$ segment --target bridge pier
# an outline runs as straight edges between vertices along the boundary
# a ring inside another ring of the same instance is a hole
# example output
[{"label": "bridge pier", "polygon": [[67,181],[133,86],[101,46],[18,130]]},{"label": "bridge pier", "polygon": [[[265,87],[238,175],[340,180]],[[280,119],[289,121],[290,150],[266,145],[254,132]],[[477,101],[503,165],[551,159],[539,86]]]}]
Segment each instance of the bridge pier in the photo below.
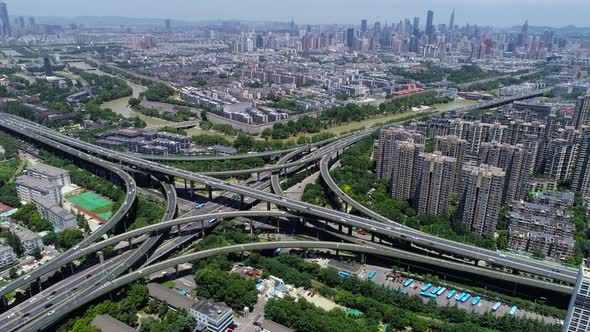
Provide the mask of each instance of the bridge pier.
[{"label": "bridge pier", "polygon": [[184,183],[184,188],[186,192],[187,189],[187,180],[185,179],[183,179]]},{"label": "bridge pier", "polygon": [[240,195],[240,210],[243,210],[245,208],[244,195]]},{"label": "bridge pier", "polygon": [[257,181],[260,181],[260,172],[256,173],[257,177]]},{"label": "bridge pier", "polygon": [[100,264],[103,264],[104,262],[104,255],[102,251],[98,251],[97,256],[98,254]]},{"label": "bridge pier", "polygon": [[361,264],[364,264],[362,265],[366,264],[366,257],[364,253],[361,253]]},{"label": "bridge pier", "polygon": [[193,199],[194,197],[194,181],[190,180],[190,198]]},{"label": "bridge pier", "polygon": [[38,286],[39,292],[41,292],[43,290],[42,285],[41,279],[40,277],[36,279],[36,282]]},{"label": "bridge pier", "polygon": [[371,237],[371,242],[374,242],[375,238],[375,236],[372,232]]},{"label": "bridge pier", "polygon": [[267,210],[270,211],[271,209],[271,203],[269,202],[267,202]]},{"label": "bridge pier", "polygon": [[250,233],[250,235],[253,235],[253,224],[252,219],[249,219]]},{"label": "bridge pier", "polygon": [[342,232],[342,224],[338,224],[338,228],[339,232]]},{"label": "bridge pier", "polygon": [[201,237],[204,238],[205,234],[204,224],[204,220],[201,220]]},{"label": "bridge pier", "polygon": [[180,225],[177,225],[177,232],[178,236],[180,236],[181,228],[180,230]]},{"label": "bridge pier", "polygon": [[212,189],[212,187],[208,185],[206,185],[206,189],[208,193],[209,200],[213,200]]},{"label": "bridge pier", "polygon": [[348,236],[352,236],[353,230],[352,226],[349,226],[348,229]]},{"label": "bridge pier", "polygon": [[179,265],[176,265],[175,268],[175,277],[178,278],[179,276]]}]

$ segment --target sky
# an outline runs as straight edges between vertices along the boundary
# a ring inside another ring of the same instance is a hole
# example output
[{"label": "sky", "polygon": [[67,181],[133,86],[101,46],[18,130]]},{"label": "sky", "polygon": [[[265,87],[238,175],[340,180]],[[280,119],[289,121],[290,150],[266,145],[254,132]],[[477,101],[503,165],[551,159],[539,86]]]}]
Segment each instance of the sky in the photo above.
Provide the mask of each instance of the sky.
[{"label": "sky", "polygon": [[402,0],[167,0],[3,0],[8,4],[9,15],[38,16],[120,16],[144,18],[167,18],[192,21],[205,20],[230,19],[269,21],[290,21],[292,17],[298,23],[305,24],[328,23],[357,24],[363,17],[370,21],[397,22],[402,18],[421,17],[421,25],[425,20],[426,12],[429,8],[435,12],[434,19],[435,24],[448,23],[451,10],[456,9],[456,24],[474,24],[504,27],[522,24],[527,18],[530,25],[559,27],[573,25],[585,27],[589,26],[590,0]]}]

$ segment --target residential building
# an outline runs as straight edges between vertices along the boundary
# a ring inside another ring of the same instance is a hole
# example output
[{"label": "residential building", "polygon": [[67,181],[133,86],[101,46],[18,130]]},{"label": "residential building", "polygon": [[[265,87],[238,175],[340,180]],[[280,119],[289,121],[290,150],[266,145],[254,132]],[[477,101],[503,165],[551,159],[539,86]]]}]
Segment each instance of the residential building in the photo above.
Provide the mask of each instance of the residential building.
[{"label": "residential building", "polygon": [[393,143],[392,160],[391,166],[392,170],[391,179],[391,197],[398,200],[416,200],[418,191],[421,169],[419,156],[424,150],[424,145],[405,141],[398,141]]},{"label": "residential building", "polygon": [[585,332],[590,330],[590,267],[588,267],[588,261],[585,261],[583,265],[580,268],[573,294],[571,298],[567,315],[563,329],[564,332]]},{"label": "residential building", "polygon": [[201,298],[197,303],[193,304],[189,312],[196,317],[198,324],[196,330],[201,331],[205,330],[212,332],[224,332],[233,325],[233,313],[232,309],[223,303],[217,302],[213,303],[206,299]]},{"label": "residential building", "polygon": [[66,170],[45,164],[39,164],[31,166],[27,169],[27,175],[40,179],[46,180],[54,184],[57,184],[61,186],[67,186],[71,184],[70,172]]},{"label": "residential building", "polygon": [[462,221],[474,232],[480,235],[491,234],[495,231],[501,205],[503,189],[505,181],[505,172],[499,168],[483,164],[479,166],[467,166],[463,168],[466,174],[466,186],[461,205]]},{"label": "residential building", "polygon": [[576,160],[575,165],[572,183],[572,189],[581,193],[586,196],[590,196],[590,128],[584,128],[582,131],[580,142],[576,156]]},{"label": "residential building", "polygon": [[52,202],[43,197],[34,197],[33,200],[37,208],[42,219],[48,220],[56,228],[60,230],[71,229],[77,228],[76,217],[64,209],[59,205]]},{"label": "residential building", "polygon": [[502,203],[509,203],[515,200],[520,200],[524,199],[526,186],[530,174],[532,169],[532,164],[531,155],[523,145],[515,145],[496,143],[483,143],[480,148],[480,163],[500,168],[506,173]]},{"label": "residential building", "polygon": [[380,137],[376,145],[376,148],[374,152],[374,158],[376,162],[376,175],[382,179],[390,179],[393,171],[392,165],[393,159],[393,153],[394,143],[398,141],[408,141],[420,144],[424,144],[425,140],[424,136],[418,132],[409,130],[401,127],[395,127],[391,128],[385,129],[380,132]]},{"label": "residential building", "polygon": [[16,255],[13,250],[12,247],[1,244],[0,245],[0,269],[4,269],[16,263]]},{"label": "residential building", "polygon": [[509,231],[509,241],[508,245],[510,250],[518,252],[526,252],[530,254],[535,254],[539,253],[547,257],[554,258],[557,262],[568,256],[573,255],[574,251],[575,243],[574,239],[570,237],[561,237],[557,235],[533,231],[529,231],[514,227],[511,227]]},{"label": "residential building", "polygon": [[20,201],[29,203],[32,202],[34,197],[43,197],[56,204],[61,204],[62,201],[61,186],[42,179],[35,178],[30,176],[20,176],[16,178],[16,184],[17,194]]},{"label": "residential building", "polygon": [[544,175],[555,179],[559,182],[564,182],[572,176],[574,159],[576,150],[576,144],[563,139],[554,139],[547,142],[543,171]]},{"label": "residential building", "polygon": [[91,321],[91,326],[95,327],[101,330],[101,332],[134,332],[137,331],[126,324],[116,319],[109,315],[98,315]]},{"label": "residential building", "polygon": [[[452,157],[456,159],[455,179],[459,179],[464,161],[465,161],[465,147],[467,143],[465,140],[453,135],[435,136],[434,147],[434,151],[440,151],[444,157],[445,156]],[[459,188],[459,181],[456,180],[453,188],[453,192],[458,192]]]},{"label": "residential building", "polygon": [[456,178],[456,171],[457,159],[452,157],[443,156],[441,152],[437,151],[433,153],[420,154],[422,164],[418,205],[418,213],[422,214],[441,215],[446,215],[448,212],[452,194],[454,190]]},{"label": "residential building", "polygon": [[576,129],[580,129],[584,126],[590,126],[590,95],[585,95],[587,96],[582,96],[578,97],[574,118],[574,124]]},{"label": "residential building", "polygon": [[0,226],[7,228],[15,234],[20,240],[22,244],[25,254],[32,254],[33,249],[37,248],[43,249],[43,245],[41,237],[35,233],[29,230],[28,229],[12,223],[4,223]]}]

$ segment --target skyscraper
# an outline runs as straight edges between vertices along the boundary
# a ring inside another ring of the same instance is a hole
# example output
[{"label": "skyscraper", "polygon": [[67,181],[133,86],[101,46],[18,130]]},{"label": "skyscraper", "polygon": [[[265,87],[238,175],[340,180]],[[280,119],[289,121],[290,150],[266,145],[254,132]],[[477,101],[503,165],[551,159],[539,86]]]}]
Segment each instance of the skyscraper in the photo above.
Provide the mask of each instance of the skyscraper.
[{"label": "skyscraper", "polygon": [[580,268],[572,297],[571,297],[568,311],[563,330],[565,332],[584,332],[590,330],[590,269],[585,261],[583,265]]},{"label": "skyscraper", "polygon": [[166,30],[170,30],[171,26],[171,21],[170,19],[166,19],[165,22],[165,26]]},{"label": "skyscraper", "polygon": [[392,163],[391,188],[391,197],[398,200],[413,200],[417,197],[420,175],[420,160],[419,155],[424,152],[424,145],[406,141],[398,141],[393,144]]},{"label": "skyscraper", "polygon": [[44,69],[46,76],[50,76],[53,75],[52,67],[50,58],[48,57],[46,57],[43,59],[44,63]]},{"label": "skyscraper", "polygon": [[444,156],[440,151],[432,153],[426,153],[420,154],[421,164],[421,172],[418,203],[418,214],[444,215],[447,214],[456,179],[456,170],[457,160],[456,158]]},{"label": "skyscraper", "polygon": [[574,172],[572,184],[572,189],[580,192],[585,196],[590,196],[590,128],[584,128],[581,137],[581,141],[577,153]]},{"label": "skyscraper", "polygon": [[420,32],[419,25],[419,17],[414,17],[412,27],[412,35],[411,40],[410,51],[413,52],[418,53]]},{"label": "skyscraper", "polygon": [[576,108],[574,120],[574,124],[576,129],[580,129],[582,126],[586,126],[590,125],[590,95],[584,96],[579,96],[576,104]]},{"label": "skyscraper", "polygon": [[2,35],[5,36],[10,36],[12,31],[11,28],[8,15],[7,4],[4,2],[0,2],[0,20],[2,24]]},{"label": "skyscraper", "polygon": [[365,19],[361,20],[361,34],[363,34],[364,35],[367,31],[367,21],[368,20]]},{"label": "skyscraper", "polygon": [[427,15],[426,30],[426,34],[428,42],[428,44],[433,44],[434,40],[435,28],[433,24],[433,17],[434,13],[432,10],[428,10]]},{"label": "skyscraper", "polygon": [[505,173],[502,169],[483,164],[479,166],[466,166],[464,169],[467,181],[465,191],[459,211],[462,211],[462,222],[468,226],[472,231],[479,235],[492,234],[495,230],[501,205],[502,196],[505,179]]},{"label": "skyscraper", "polygon": [[453,9],[452,13],[451,13],[449,25],[448,29],[449,31],[453,31],[454,30],[455,14],[455,10]]},{"label": "skyscraper", "polygon": [[353,28],[349,28],[348,30],[347,28],[346,41],[346,46],[350,48],[353,48],[355,35],[355,29]]}]

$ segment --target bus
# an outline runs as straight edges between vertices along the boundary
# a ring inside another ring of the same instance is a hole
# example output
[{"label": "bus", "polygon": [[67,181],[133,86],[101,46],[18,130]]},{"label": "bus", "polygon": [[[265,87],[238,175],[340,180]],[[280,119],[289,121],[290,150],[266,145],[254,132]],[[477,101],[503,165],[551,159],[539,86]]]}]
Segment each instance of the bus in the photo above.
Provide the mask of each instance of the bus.
[{"label": "bus", "polygon": [[458,301],[463,298],[464,294],[465,295],[467,294],[463,292],[461,293],[454,298]]},{"label": "bus", "polygon": [[431,292],[432,294],[436,294],[442,287],[440,286],[436,286],[438,287],[433,288]]},{"label": "bus", "polygon": [[457,292],[456,290],[452,290],[447,296],[447,299],[451,299]]},{"label": "bus", "polygon": [[465,303],[470,297],[471,299],[471,295],[469,294],[465,294],[467,295],[464,295],[462,299],[461,298],[460,302]]},{"label": "bus", "polygon": [[436,294],[438,296],[442,295],[447,289],[445,288],[447,287],[443,287],[437,291]]},{"label": "bus", "polygon": [[348,277],[352,275],[348,272],[344,271],[340,271],[339,273],[338,271],[338,275],[341,277]]},{"label": "bus", "polygon": [[424,291],[419,293],[421,294],[419,295],[430,298],[435,298],[436,296],[430,293]]},{"label": "bus", "polygon": [[514,316],[518,308],[516,307],[518,306],[513,306],[510,311],[509,314],[510,316]]},{"label": "bus", "polygon": [[414,282],[414,279],[410,278],[411,279],[407,279],[405,283],[403,285],[404,287],[408,287],[409,286]]},{"label": "bus", "polygon": [[475,297],[472,303],[473,306],[474,304],[474,306],[478,304],[480,302],[481,298],[478,296],[476,297]]},{"label": "bus", "polygon": [[275,255],[279,255],[281,252],[281,248],[279,247],[280,248],[276,248],[275,253]]},{"label": "bus", "polygon": [[421,291],[425,292],[426,291],[432,287],[432,285],[433,284],[429,283],[425,285],[421,288]]},{"label": "bus", "polygon": [[199,209],[203,209],[201,208],[205,207],[205,203],[201,203],[199,204],[194,208]]},{"label": "bus", "polygon": [[492,311],[495,312],[499,309],[502,304],[501,302],[496,302],[492,308]]},{"label": "bus", "polygon": [[370,272],[368,276],[368,280],[370,280],[376,275],[377,271],[374,270]]}]

